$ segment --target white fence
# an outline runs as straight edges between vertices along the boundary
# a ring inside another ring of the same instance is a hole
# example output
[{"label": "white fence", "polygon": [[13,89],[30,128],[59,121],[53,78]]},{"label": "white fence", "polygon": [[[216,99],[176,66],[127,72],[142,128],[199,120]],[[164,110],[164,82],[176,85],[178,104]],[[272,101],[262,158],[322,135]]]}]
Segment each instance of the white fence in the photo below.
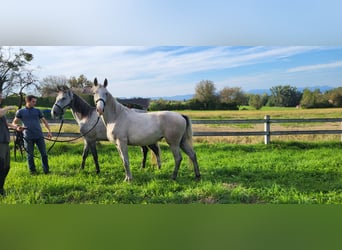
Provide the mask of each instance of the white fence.
[{"label": "white fence", "polygon": [[[341,141],[342,139],[342,129],[326,130],[272,130],[272,124],[281,123],[329,123],[333,122],[338,123],[342,123],[342,118],[321,118],[299,119],[272,119],[268,114],[262,119],[252,119],[230,120],[192,120],[192,124],[215,124],[219,125],[226,124],[264,124],[263,130],[259,131],[198,131],[194,129],[193,135],[196,136],[264,136],[264,144],[269,144],[272,136],[295,135],[322,134],[341,134]],[[81,135],[78,133],[61,133],[58,137],[78,137]],[[67,124],[76,124],[76,121],[72,120],[65,120],[64,123]],[[54,120],[49,120],[50,124],[58,125],[58,123]],[[53,136],[57,136],[57,132],[53,132]]]},{"label": "white fence", "polygon": [[319,123],[336,122],[342,123],[342,118],[321,118],[299,119],[271,119],[269,115],[265,115],[264,119],[257,119],[235,120],[192,120],[193,124],[264,124],[264,128],[263,131],[239,131],[219,132],[195,131],[193,136],[264,136],[264,143],[269,144],[271,140],[271,136],[293,135],[310,134],[342,134],[342,129],[336,130],[284,130],[272,131],[271,124],[276,123],[314,123],[321,122]]}]

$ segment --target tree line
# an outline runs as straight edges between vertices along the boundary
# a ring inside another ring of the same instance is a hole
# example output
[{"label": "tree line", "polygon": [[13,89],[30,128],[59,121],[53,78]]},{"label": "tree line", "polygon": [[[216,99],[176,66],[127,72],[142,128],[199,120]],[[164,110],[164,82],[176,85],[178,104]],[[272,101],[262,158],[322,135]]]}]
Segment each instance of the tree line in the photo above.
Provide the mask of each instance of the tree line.
[{"label": "tree line", "polygon": [[[239,87],[225,87],[218,91],[213,81],[209,80],[202,80],[196,85],[193,98],[189,100],[177,101],[171,101],[162,99],[156,100],[151,100],[149,110],[183,110],[187,109],[198,110],[236,110],[243,106],[250,106],[256,109],[262,108],[263,106],[292,107],[300,106],[306,108],[342,107],[342,87],[336,88],[323,93],[318,89],[314,90],[306,89],[299,91],[296,87],[289,85],[279,85],[270,88],[270,94],[254,94],[246,93]],[[92,84],[83,74],[77,77],[75,76],[68,78],[64,76],[49,76],[39,80],[34,76],[32,68],[31,70],[27,67],[34,58],[32,54],[20,49],[17,52],[10,48],[0,47],[0,94],[7,96],[3,103],[5,105],[16,105],[21,107],[23,103],[23,98],[28,91],[35,91],[40,96],[39,105],[48,107],[52,106],[55,100],[57,86],[63,85],[71,87],[89,103],[93,105],[93,99],[90,91]]]},{"label": "tree line", "polygon": [[227,109],[232,110],[238,110],[242,106],[250,106],[256,109],[260,109],[264,106],[275,107],[292,107],[313,108],[336,107],[342,107],[342,87],[336,88],[323,93],[318,89],[312,91],[308,88],[307,88],[300,92],[296,87],[289,85],[279,85],[270,88],[270,94],[254,94],[246,93],[239,87],[224,87],[221,91],[216,91],[216,87],[213,81],[207,80],[202,80],[196,85],[194,97],[190,100],[178,101],[168,101],[163,99],[152,101],[150,107],[151,110],[180,110],[184,109],[201,110],[223,110]]}]

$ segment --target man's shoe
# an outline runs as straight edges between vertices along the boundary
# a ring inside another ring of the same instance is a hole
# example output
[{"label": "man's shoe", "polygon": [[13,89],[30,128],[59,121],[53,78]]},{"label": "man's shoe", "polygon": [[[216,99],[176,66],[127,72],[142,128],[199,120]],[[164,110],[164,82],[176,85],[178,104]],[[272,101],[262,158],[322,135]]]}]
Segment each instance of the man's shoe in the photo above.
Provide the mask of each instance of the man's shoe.
[{"label": "man's shoe", "polygon": [[0,190],[0,196],[5,196],[6,194],[5,190],[2,188]]}]

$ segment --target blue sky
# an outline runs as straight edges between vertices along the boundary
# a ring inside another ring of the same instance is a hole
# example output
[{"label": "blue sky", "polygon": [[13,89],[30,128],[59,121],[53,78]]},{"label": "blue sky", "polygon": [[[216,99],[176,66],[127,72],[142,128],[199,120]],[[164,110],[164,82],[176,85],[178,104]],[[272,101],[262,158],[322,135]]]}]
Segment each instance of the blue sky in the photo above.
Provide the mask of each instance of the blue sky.
[{"label": "blue sky", "polygon": [[254,89],[267,89],[277,85],[289,85],[299,87],[308,87],[326,85],[334,87],[342,86],[342,47],[319,46],[172,46],[28,46],[23,48],[34,55],[34,59],[30,65],[39,79],[50,75],[71,77],[83,74],[91,81],[96,76],[101,83],[106,77],[109,82],[109,89],[114,96],[121,97],[148,97],[181,95],[194,93],[196,84],[203,80],[210,80],[214,82],[217,90],[227,87],[241,87],[245,92]]},{"label": "blue sky", "polygon": [[56,1],[34,0],[14,0],[1,3],[0,29],[1,33],[0,44],[7,45],[141,45],[155,46],[166,45],[236,45],[262,45],[266,46],[287,45],[315,45],[342,46],[341,17],[342,2],[338,0],[204,0],[174,0],[170,1],[152,0],[63,0]]},{"label": "blue sky", "polygon": [[51,75],[77,76],[84,73],[90,80],[96,76],[101,80],[108,78],[111,92],[116,96],[167,96],[193,93],[195,86],[200,80],[213,80],[218,90],[224,87],[240,87],[246,91],[257,88],[268,88],[281,84],[288,84],[300,87],[306,87],[320,85],[341,86],[342,14],[342,1],[336,0],[212,0],[208,1],[182,0],[165,1],[155,0],[76,0],[72,1],[14,0],[2,3],[2,14],[0,18],[0,45],[24,47],[35,56],[32,66],[37,69],[36,74],[40,77]]}]

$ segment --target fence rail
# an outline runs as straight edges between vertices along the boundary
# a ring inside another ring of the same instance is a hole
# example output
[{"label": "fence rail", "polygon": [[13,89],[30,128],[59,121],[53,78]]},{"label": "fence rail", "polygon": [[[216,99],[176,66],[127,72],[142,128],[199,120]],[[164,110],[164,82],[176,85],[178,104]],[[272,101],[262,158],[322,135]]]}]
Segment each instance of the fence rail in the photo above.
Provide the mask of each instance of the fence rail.
[{"label": "fence rail", "polygon": [[[338,130],[297,130],[271,131],[271,123],[319,123],[338,122],[342,122],[342,118],[322,118],[292,119],[271,119],[269,115],[265,115],[264,119],[224,120],[192,120],[193,124],[264,124],[264,131],[239,131],[227,132],[217,131],[213,132],[201,131],[195,131],[193,136],[264,136],[264,143],[269,144],[271,140],[271,136],[294,135],[322,134],[342,134],[342,129]],[[342,142],[342,135],[341,140]]]},{"label": "fence rail", "polygon": [[[255,124],[264,124],[264,127],[263,131],[198,131],[194,131],[193,135],[196,136],[264,136],[264,143],[269,144],[271,140],[271,136],[296,135],[321,134],[341,134],[341,142],[342,140],[342,125],[340,130],[283,130],[271,131],[271,124],[276,123],[319,123],[338,122],[342,123],[342,118],[320,118],[298,119],[271,119],[269,115],[265,115],[264,119],[250,119],[228,120],[192,120],[193,124]],[[76,137],[80,136],[80,133],[62,133],[58,136],[63,137]],[[72,120],[65,120],[64,123],[67,124],[76,124],[76,121]],[[58,125],[59,123],[54,120],[47,121],[52,125],[53,124]],[[57,136],[57,132],[53,132],[53,136]]]}]

